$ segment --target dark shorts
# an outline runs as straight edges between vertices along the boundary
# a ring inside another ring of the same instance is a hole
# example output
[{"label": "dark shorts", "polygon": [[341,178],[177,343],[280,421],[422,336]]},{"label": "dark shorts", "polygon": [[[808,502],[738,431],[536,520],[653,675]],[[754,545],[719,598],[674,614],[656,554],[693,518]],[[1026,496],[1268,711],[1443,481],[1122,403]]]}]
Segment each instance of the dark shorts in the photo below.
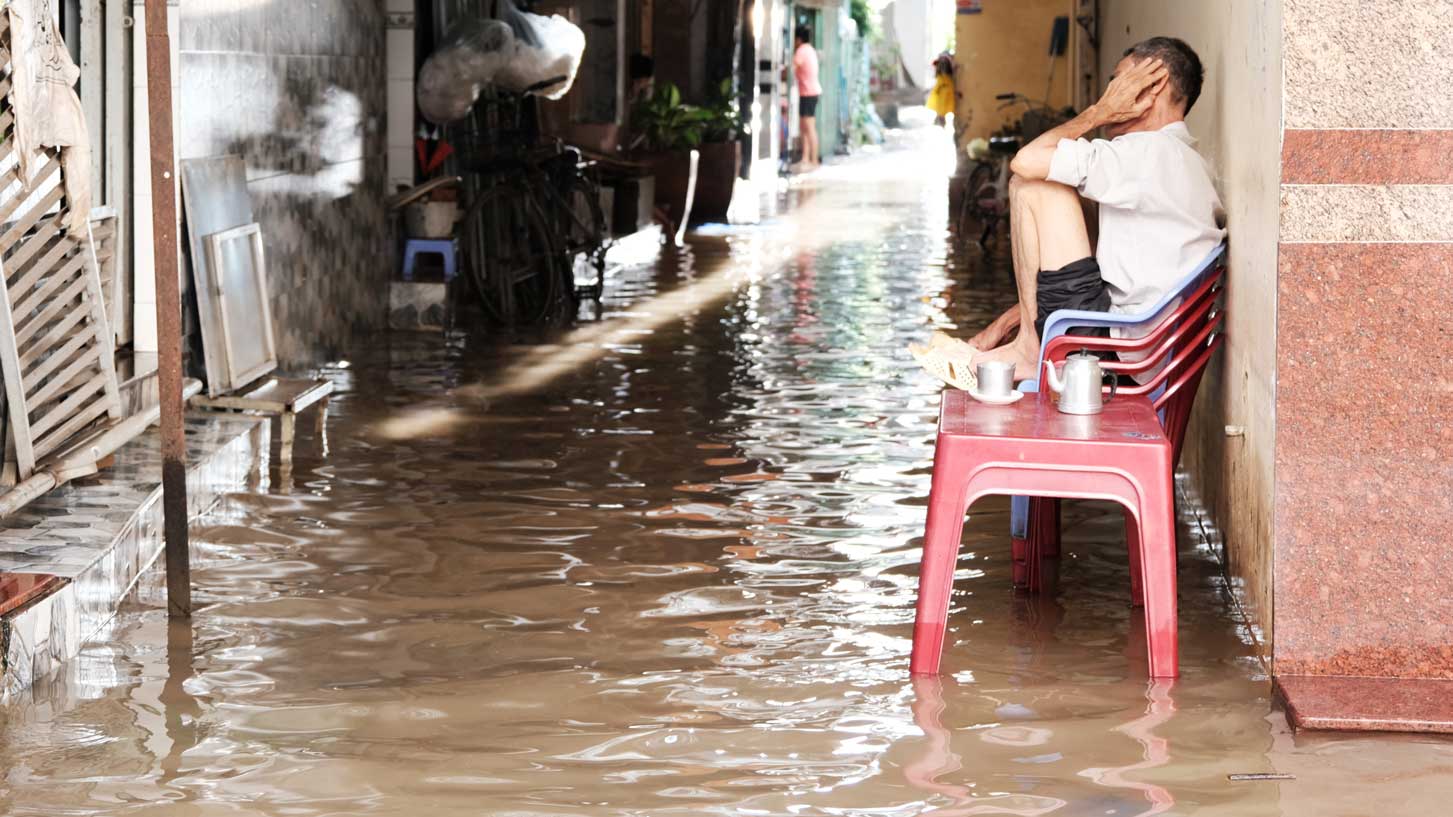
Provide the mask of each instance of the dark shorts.
[{"label": "dark shorts", "polygon": [[799,112],[801,117],[815,117],[819,98],[819,96],[814,95],[812,96],[801,96],[799,99]]},{"label": "dark shorts", "polygon": [[[1040,272],[1038,276],[1036,299],[1037,307],[1036,331],[1042,339],[1046,321],[1053,312],[1061,310],[1078,310],[1100,312],[1108,312],[1111,305],[1109,287],[1101,277],[1099,265],[1095,258],[1088,257],[1071,263],[1058,270]],[[1107,336],[1107,331],[1100,328],[1085,328],[1076,331],[1072,334],[1091,336]]]}]

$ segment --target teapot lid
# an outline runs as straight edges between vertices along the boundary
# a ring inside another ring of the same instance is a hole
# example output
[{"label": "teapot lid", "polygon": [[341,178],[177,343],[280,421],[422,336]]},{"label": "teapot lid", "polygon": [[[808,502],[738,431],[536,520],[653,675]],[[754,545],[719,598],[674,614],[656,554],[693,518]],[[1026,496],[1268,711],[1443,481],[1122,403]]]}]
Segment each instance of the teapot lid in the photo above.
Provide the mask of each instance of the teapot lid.
[{"label": "teapot lid", "polygon": [[1066,356],[1066,361],[1081,361],[1085,360],[1098,362],[1101,358],[1085,349],[1083,349],[1078,352]]}]

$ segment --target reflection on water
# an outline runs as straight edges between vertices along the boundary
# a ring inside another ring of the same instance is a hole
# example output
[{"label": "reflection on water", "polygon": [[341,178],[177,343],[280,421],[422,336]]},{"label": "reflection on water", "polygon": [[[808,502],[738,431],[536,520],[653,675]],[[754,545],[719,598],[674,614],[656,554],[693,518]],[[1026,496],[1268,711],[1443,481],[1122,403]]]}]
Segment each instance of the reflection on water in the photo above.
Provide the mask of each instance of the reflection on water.
[{"label": "reflection on water", "polygon": [[[1065,554],[1056,593],[1031,599],[1011,593],[1005,500],[982,502],[966,529],[942,678],[908,680],[906,669],[938,393],[902,351],[933,328],[978,322],[1014,300],[1008,270],[950,242],[942,178],[915,172],[908,153],[888,153],[790,191],[782,218],[701,238],[655,267],[625,268],[612,283],[604,321],[563,337],[496,340],[392,337],[358,352],[340,378],[329,459],[305,437],[290,488],[234,497],[200,528],[195,628],[171,627],[154,607],[127,613],[112,640],[92,647],[68,672],[4,714],[0,811],[7,814],[320,815],[917,815],[1345,814],[1346,786],[1417,780],[1397,789],[1407,806],[1447,794],[1453,750],[1436,741],[1294,740],[1269,709],[1267,682],[1231,620],[1214,563],[1190,542],[1182,549],[1182,680],[1147,685],[1140,625],[1129,606],[1120,511],[1096,505],[1067,506]],[[1292,771],[1293,783],[1228,783],[1227,773]]]}]

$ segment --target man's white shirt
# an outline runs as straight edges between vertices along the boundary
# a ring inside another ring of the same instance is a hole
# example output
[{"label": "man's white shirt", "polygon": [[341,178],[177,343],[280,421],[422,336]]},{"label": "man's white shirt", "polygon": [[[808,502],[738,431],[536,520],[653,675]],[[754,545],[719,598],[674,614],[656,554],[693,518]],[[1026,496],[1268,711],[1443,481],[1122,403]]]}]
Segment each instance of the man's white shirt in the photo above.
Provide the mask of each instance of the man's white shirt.
[{"label": "man's white shirt", "polygon": [[1096,254],[1102,277],[1109,286],[1113,313],[1136,313],[1148,309],[1202,263],[1225,238],[1226,232],[1217,225],[1222,205],[1204,161],[1195,148],[1196,141],[1182,121],[1155,131],[1130,133],[1111,140],[1061,139],[1053,156],[1048,179],[1077,189],[1085,197],[1099,203],[1099,233]]}]

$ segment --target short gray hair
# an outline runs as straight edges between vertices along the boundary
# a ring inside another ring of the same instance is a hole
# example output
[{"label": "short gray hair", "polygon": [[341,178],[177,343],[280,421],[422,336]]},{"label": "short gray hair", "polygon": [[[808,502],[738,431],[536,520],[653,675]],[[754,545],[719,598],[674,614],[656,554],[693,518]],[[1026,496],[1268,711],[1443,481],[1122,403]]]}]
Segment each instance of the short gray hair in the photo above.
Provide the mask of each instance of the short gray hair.
[{"label": "short gray hair", "polygon": [[1179,38],[1165,37],[1154,37],[1138,43],[1125,51],[1123,56],[1136,58],[1137,62],[1147,59],[1160,59],[1169,72],[1170,84],[1174,93],[1173,99],[1184,103],[1185,112],[1189,113],[1201,94],[1204,78],[1204,68],[1198,55],[1188,44]]}]

